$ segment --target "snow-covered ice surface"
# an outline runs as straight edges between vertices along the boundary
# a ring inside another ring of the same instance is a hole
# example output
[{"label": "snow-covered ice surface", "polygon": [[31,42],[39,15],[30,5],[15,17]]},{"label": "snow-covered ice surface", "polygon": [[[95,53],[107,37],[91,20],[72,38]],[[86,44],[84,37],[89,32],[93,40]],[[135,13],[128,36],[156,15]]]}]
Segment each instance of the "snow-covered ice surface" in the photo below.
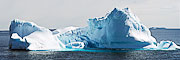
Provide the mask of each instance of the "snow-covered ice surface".
[{"label": "snow-covered ice surface", "polygon": [[151,36],[151,33],[147,27],[140,23],[140,21],[137,16],[134,15],[130,10],[131,9],[125,8],[119,11],[116,7],[112,12],[108,13],[105,17],[89,19],[88,22],[88,26],[86,27],[69,27],[62,29],[58,29],[54,31],[50,31],[49,29],[42,27],[39,26],[32,22],[24,21],[17,19],[16,19],[11,22],[10,29],[10,41],[9,48],[12,49],[16,49],[35,50],[51,50],[62,51],[70,49],[77,49],[96,48],[118,48],[133,49],[152,50],[172,50],[179,49],[179,45],[178,47],[174,42],[170,41],[162,41],[159,43],[157,43],[155,38]]},{"label": "snow-covered ice surface", "polygon": [[35,50],[44,50],[55,49],[59,49],[63,47],[60,47],[60,41],[56,39],[55,40],[55,36],[53,36],[51,31],[49,29],[42,27],[38,26],[35,24],[31,22],[23,21],[21,21],[17,19],[15,21],[14,19],[11,23],[10,30],[11,39],[10,37],[10,43],[9,45],[10,49],[20,49]]}]

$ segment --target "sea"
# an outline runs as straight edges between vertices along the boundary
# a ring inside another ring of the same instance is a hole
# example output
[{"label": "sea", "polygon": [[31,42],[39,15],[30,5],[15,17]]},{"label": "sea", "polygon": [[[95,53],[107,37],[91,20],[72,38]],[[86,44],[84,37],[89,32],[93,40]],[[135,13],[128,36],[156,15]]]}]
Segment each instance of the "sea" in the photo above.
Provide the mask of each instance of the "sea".
[{"label": "sea", "polygon": [[[8,29],[4,31],[0,31],[0,60],[65,60],[63,59],[72,60],[180,60],[180,50],[133,50],[119,49],[101,50],[90,50],[68,51],[34,51],[16,50],[12,50],[8,49],[9,37],[10,37]],[[152,36],[154,36],[157,40],[159,42],[163,40],[170,40],[174,42],[178,45],[180,45],[180,29],[150,29]]]}]

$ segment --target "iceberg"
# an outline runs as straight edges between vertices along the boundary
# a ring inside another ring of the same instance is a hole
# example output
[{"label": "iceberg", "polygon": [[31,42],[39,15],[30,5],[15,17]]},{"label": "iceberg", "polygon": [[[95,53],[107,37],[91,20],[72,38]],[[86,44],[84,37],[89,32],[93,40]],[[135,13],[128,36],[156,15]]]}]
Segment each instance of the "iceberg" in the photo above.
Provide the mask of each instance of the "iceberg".
[{"label": "iceberg", "polygon": [[62,29],[57,29],[52,31],[47,28],[42,27],[35,24],[36,23],[21,20],[17,19],[14,19],[11,23],[9,30],[10,30],[10,35],[9,48],[12,49],[16,49],[35,50],[53,50],[72,49],[77,49],[96,48],[122,48],[137,49],[164,50],[175,49],[180,48],[174,42],[170,41],[162,41],[159,43],[157,43],[155,38],[151,36],[151,32],[149,30],[145,25],[141,24],[139,18],[135,15],[133,14],[129,8],[125,8],[120,10],[116,8],[112,11],[113,12],[107,13],[105,17],[89,19],[88,22],[88,26],[86,27],[69,27]]}]

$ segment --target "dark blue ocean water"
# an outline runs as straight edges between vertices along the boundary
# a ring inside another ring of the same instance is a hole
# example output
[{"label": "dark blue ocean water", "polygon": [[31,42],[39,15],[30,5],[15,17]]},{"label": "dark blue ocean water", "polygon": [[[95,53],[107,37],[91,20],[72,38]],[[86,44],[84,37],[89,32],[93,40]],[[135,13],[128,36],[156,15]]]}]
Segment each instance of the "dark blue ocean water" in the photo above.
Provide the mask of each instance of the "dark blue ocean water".
[{"label": "dark blue ocean water", "polygon": [[[47,60],[51,59],[55,60],[66,59],[70,59],[91,60],[147,60],[145,59],[154,60],[180,60],[180,50],[170,50],[166,51],[158,50],[120,50],[116,49],[110,50],[98,50],[96,53],[96,50],[76,51],[32,51],[14,50],[9,50],[8,47],[9,35],[8,31],[0,31],[0,60],[24,60],[26,59],[33,60],[31,59],[36,60],[38,59],[43,60]],[[180,29],[152,29],[152,35],[156,38],[158,42],[162,40],[171,40],[175,42],[176,44],[180,45]],[[97,52],[100,51],[102,52]],[[119,52],[116,52],[117,51]]]}]

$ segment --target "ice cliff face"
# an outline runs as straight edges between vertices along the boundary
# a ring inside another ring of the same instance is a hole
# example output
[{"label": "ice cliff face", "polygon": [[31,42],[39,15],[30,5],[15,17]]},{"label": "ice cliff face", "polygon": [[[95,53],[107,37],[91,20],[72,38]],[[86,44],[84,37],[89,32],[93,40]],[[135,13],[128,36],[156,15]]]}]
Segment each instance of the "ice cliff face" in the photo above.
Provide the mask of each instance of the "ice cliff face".
[{"label": "ice cliff face", "polygon": [[[89,19],[87,27],[80,28],[78,27],[69,27],[62,29],[58,29],[54,31],[50,31],[49,29],[42,27],[39,26],[31,22],[29,22],[18,20],[14,20],[11,22],[10,29],[11,40],[10,41],[10,49],[18,49],[37,50],[54,50],[66,48],[134,48],[159,49],[163,49],[163,46],[166,45],[172,48],[176,48],[176,45],[175,43],[167,41],[165,41],[161,43],[160,44],[156,42],[155,38],[152,37],[150,32],[149,29],[142,24],[141,25],[140,21],[137,16],[136,16],[127,8],[125,8],[121,10],[119,10],[115,8],[115,9],[106,16],[101,18],[97,18]],[[175,47],[171,47],[171,46],[175,46]]]},{"label": "ice cliff face", "polygon": [[156,44],[156,40],[152,37],[150,32],[148,28],[147,28],[142,24],[140,23],[138,18],[127,8],[120,10],[119,10],[115,8],[106,18],[102,19],[94,18],[89,20],[89,30],[92,33],[90,39],[94,40],[98,42],[105,47],[110,48],[141,48],[148,45],[152,44]]}]

